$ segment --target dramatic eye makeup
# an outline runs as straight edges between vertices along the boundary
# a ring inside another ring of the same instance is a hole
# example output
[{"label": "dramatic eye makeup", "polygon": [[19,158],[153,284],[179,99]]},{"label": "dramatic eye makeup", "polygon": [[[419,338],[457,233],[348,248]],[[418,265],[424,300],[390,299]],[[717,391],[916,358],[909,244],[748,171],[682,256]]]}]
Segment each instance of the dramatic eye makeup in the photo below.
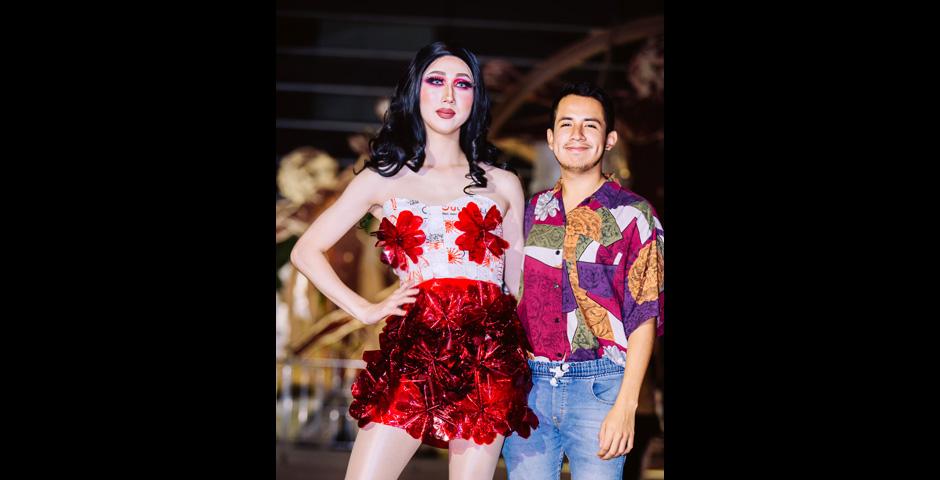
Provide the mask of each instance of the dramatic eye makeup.
[{"label": "dramatic eye makeup", "polygon": [[[443,86],[447,81],[446,75],[442,72],[438,71],[429,72],[425,78],[425,83],[434,86]],[[457,78],[455,79],[453,84],[455,88],[463,90],[468,90],[474,87],[473,81],[468,78],[467,74],[457,74]]]}]

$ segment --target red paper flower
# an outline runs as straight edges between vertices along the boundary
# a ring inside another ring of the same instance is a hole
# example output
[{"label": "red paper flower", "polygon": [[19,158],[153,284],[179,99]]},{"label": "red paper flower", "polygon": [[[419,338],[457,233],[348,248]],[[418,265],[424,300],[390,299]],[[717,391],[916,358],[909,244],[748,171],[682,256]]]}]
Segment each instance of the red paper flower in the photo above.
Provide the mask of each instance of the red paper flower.
[{"label": "red paper flower", "polygon": [[501,256],[505,249],[509,247],[508,242],[491,232],[497,228],[502,222],[502,217],[497,207],[491,207],[484,218],[477,204],[471,201],[460,212],[458,216],[459,220],[454,225],[456,229],[466,232],[458,237],[455,242],[462,250],[469,251],[469,260],[482,264],[487,250],[497,257]]},{"label": "red paper flower", "polygon": [[421,217],[413,215],[410,211],[404,210],[398,216],[397,225],[393,225],[387,218],[383,218],[378,231],[372,232],[379,240],[375,245],[382,248],[383,252],[381,260],[392,267],[408,271],[406,256],[416,263],[418,256],[423,253],[422,245],[426,237],[424,232],[419,229],[423,221]]}]

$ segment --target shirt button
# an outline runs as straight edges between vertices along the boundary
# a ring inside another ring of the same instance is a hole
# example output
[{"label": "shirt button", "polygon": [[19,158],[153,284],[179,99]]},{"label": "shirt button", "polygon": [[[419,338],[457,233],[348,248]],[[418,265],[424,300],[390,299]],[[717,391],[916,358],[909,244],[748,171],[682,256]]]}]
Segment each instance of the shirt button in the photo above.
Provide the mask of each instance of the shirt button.
[{"label": "shirt button", "polygon": [[559,323],[560,322],[559,318],[556,318],[554,319],[555,323]]},{"label": "shirt button", "polygon": [[556,250],[555,253],[556,255],[560,255],[560,250]]},{"label": "shirt button", "polygon": [[556,356],[560,358],[562,357],[562,353],[556,353]]},{"label": "shirt button", "polygon": [[558,284],[554,284],[553,288],[559,288],[559,285]]}]

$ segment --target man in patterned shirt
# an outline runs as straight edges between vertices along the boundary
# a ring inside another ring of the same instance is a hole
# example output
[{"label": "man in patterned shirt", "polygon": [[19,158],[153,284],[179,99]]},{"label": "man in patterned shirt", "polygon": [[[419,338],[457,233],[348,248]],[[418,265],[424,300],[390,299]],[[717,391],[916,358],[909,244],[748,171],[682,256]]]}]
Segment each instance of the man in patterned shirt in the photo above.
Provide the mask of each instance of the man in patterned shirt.
[{"label": "man in patterned shirt", "polygon": [[663,231],[653,207],[644,199],[601,172],[603,154],[617,143],[612,102],[603,90],[586,82],[566,86],[554,100],[552,126],[547,131],[547,141],[561,167],[561,177],[553,189],[537,194],[528,203],[524,218],[525,254],[518,312],[532,349],[530,363],[534,381],[528,402],[539,418],[539,426],[527,440],[515,435],[506,439],[503,451],[511,480],[560,478],[563,454],[569,459],[573,479],[620,479],[626,455],[632,448],[638,397],[657,333],[663,334]]}]

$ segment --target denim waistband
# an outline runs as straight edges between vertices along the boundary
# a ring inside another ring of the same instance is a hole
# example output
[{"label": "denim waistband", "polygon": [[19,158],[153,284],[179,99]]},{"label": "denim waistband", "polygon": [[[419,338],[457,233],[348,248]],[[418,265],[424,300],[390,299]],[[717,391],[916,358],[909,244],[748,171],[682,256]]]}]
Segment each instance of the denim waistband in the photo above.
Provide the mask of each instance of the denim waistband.
[{"label": "denim waistband", "polygon": [[564,374],[565,377],[578,378],[588,378],[606,374],[623,373],[625,369],[606,358],[601,358],[594,360],[570,362],[537,361],[529,360],[528,363],[533,376],[557,377],[552,369],[557,369],[566,364],[568,367]]}]

